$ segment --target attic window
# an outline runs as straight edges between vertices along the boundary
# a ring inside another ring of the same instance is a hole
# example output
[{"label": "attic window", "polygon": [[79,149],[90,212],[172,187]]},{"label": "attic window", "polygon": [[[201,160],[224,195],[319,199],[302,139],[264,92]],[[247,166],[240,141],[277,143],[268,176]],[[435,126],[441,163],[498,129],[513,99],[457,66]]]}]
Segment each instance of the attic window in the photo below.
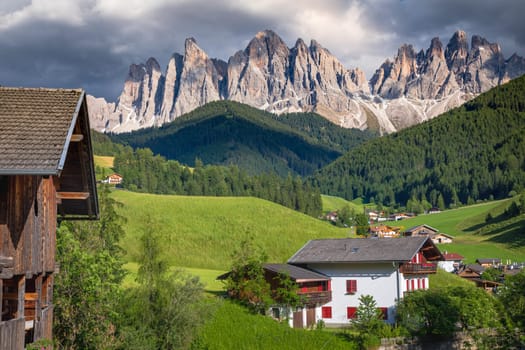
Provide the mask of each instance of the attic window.
[{"label": "attic window", "polygon": [[351,249],[352,254],[353,253],[357,253],[359,249],[358,247],[354,247],[352,248]]}]

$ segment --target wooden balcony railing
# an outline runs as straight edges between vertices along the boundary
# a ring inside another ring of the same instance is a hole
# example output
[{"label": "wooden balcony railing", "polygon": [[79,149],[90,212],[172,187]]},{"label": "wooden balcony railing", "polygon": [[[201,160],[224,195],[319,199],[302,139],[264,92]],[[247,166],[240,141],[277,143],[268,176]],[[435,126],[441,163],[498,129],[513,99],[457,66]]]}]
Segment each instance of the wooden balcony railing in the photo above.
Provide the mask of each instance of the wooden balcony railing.
[{"label": "wooden balcony railing", "polygon": [[304,298],[307,305],[324,304],[330,302],[332,299],[332,292],[330,291],[312,291],[308,292],[299,292],[298,294]]},{"label": "wooden balcony railing", "polygon": [[435,274],[437,271],[437,264],[431,263],[406,263],[400,266],[400,272],[404,274]]}]

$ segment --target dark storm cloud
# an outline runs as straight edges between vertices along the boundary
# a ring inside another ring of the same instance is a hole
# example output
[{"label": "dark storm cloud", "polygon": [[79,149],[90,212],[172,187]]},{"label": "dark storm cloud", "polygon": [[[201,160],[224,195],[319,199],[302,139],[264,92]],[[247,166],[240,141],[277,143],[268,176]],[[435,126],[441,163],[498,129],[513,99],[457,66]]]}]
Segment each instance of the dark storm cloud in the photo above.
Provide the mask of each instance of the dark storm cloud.
[{"label": "dark storm cloud", "polygon": [[130,64],[144,62],[151,56],[157,58],[163,70],[173,52],[183,53],[185,37],[194,37],[200,47],[211,56],[226,60],[238,50],[244,49],[250,39],[260,30],[273,29],[291,47],[299,36],[306,40],[315,39],[337,56],[348,67],[362,67],[368,76],[388,57],[392,57],[402,43],[411,43],[418,49],[427,49],[432,37],[439,36],[445,45],[456,29],[464,29],[469,36],[480,34],[492,42],[500,43],[507,58],[516,50],[521,56],[525,54],[525,22],[521,18],[525,10],[525,1],[517,0],[490,1],[422,0],[334,0],[322,2],[315,0],[303,0],[296,2],[276,0],[261,0],[254,2],[245,2],[238,0],[151,0],[147,2],[136,0],[26,0],[0,3],[0,84],[16,86],[83,87],[91,94],[114,101],[119,95]]},{"label": "dark storm cloud", "polygon": [[365,19],[367,25],[378,28],[382,31],[394,33],[397,39],[396,45],[407,42],[412,43],[419,48],[426,49],[432,37],[438,36],[445,45],[456,30],[465,30],[470,37],[475,34],[483,36],[491,42],[498,42],[507,56],[515,52],[524,55],[523,48],[525,44],[525,22],[522,17],[525,12],[525,1],[519,0],[486,1],[472,0],[429,0],[425,1],[415,0],[404,0],[398,1],[381,0],[369,2],[363,2]]}]

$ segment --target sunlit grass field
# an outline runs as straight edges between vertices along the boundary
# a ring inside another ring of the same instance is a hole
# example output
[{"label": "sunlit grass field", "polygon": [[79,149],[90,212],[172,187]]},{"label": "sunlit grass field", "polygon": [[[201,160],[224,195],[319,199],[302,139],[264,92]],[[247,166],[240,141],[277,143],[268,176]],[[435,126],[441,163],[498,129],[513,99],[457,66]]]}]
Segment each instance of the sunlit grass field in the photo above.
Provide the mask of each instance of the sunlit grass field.
[{"label": "sunlit grass field", "polygon": [[[506,200],[494,201],[448,210],[435,214],[420,215],[414,218],[393,222],[386,222],[385,224],[401,227],[403,231],[419,224],[428,224],[443,233],[449,234],[454,237],[453,243],[438,245],[442,251],[455,252],[465,256],[465,263],[473,263],[478,258],[499,258],[504,261],[508,260],[521,262],[525,261],[525,216],[511,220],[502,220],[498,222],[498,218],[511,203],[511,198]],[[489,213],[497,220],[488,226],[485,219]]]},{"label": "sunlit grass field", "polygon": [[145,232],[152,230],[159,232],[164,236],[168,259],[171,265],[203,269],[226,270],[231,266],[233,252],[242,240],[251,239],[267,254],[269,262],[284,262],[289,258],[310,239],[348,237],[350,232],[349,228],[338,228],[328,223],[261,199],[244,197],[199,197],[146,194],[117,190],[111,196],[124,205],[118,211],[128,221],[123,225],[126,235],[121,244],[127,253],[126,260],[130,262],[137,262],[139,238]]}]

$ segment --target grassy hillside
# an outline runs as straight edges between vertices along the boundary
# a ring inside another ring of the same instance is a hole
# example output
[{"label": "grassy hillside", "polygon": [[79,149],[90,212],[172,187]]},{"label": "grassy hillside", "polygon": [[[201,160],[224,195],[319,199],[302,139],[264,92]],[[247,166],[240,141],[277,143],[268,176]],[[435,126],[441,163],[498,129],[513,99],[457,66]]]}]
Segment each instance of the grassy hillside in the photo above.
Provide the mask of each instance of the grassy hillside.
[{"label": "grassy hillside", "polygon": [[[514,261],[525,261],[525,215],[507,220],[497,220],[510,204],[513,199],[502,200],[473,205],[451,210],[447,210],[437,214],[421,215],[414,218],[395,222],[389,222],[385,224],[401,227],[405,229],[422,224],[427,224],[437,229],[441,232],[454,236],[454,244],[442,244],[438,247],[443,251],[456,252],[464,256],[467,263],[472,263],[478,258],[493,258],[510,259]],[[489,213],[496,219],[488,224],[485,219]]]},{"label": "grassy hillside", "polygon": [[321,195],[323,212],[328,212],[340,209],[345,206],[349,206],[352,211],[352,209],[357,213],[363,213],[365,207],[375,208],[375,204],[364,204],[361,199],[356,199],[349,201],[343,198],[334,196],[326,195]]},{"label": "grassy hillside", "polygon": [[[165,234],[170,263],[173,266],[223,270],[228,269],[231,263],[231,254],[241,240],[251,238],[265,250],[271,262],[284,262],[310,239],[319,238],[335,238],[348,236],[349,229],[337,228],[329,224],[270,202],[254,198],[240,197],[199,197],[177,196],[142,194],[124,191],[114,191],[112,195],[116,200],[124,204],[118,211],[128,220],[125,225],[126,237],[121,244],[128,253],[128,259],[131,263],[136,260],[138,239],[145,230],[158,230]],[[147,227],[146,222],[154,222]]]},{"label": "grassy hillside", "polygon": [[429,121],[387,136],[368,141],[353,149],[316,173],[313,180],[320,188],[322,193],[344,197],[349,200],[360,197],[368,201],[391,205],[398,203],[405,205],[409,200],[428,201],[435,206],[453,206],[459,203],[474,203],[479,200],[505,198],[512,192],[520,192],[525,186],[525,76],[498,87],[455,109]]},{"label": "grassy hillside", "polygon": [[285,116],[277,116],[233,101],[219,101],[210,103],[178,118],[174,121],[159,128],[149,128],[126,134],[113,135],[112,139],[116,142],[127,144],[133,147],[149,148],[155,153],[187,165],[193,165],[196,158],[201,159],[204,164],[225,165],[235,164],[253,175],[263,172],[275,172],[285,177],[288,173],[304,175],[309,174],[332,161],[344,152],[367,139],[372,137],[372,133],[342,128],[315,114],[296,114]]},{"label": "grassy hillside", "polygon": [[203,328],[198,338],[198,342],[202,349],[217,350],[246,349],[283,350],[308,349],[343,349],[347,350],[358,349],[357,345],[345,340],[342,334],[324,331],[313,331],[291,328],[285,324],[279,323],[265,316],[251,314],[244,308],[226,300],[216,305],[215,315]]}]

